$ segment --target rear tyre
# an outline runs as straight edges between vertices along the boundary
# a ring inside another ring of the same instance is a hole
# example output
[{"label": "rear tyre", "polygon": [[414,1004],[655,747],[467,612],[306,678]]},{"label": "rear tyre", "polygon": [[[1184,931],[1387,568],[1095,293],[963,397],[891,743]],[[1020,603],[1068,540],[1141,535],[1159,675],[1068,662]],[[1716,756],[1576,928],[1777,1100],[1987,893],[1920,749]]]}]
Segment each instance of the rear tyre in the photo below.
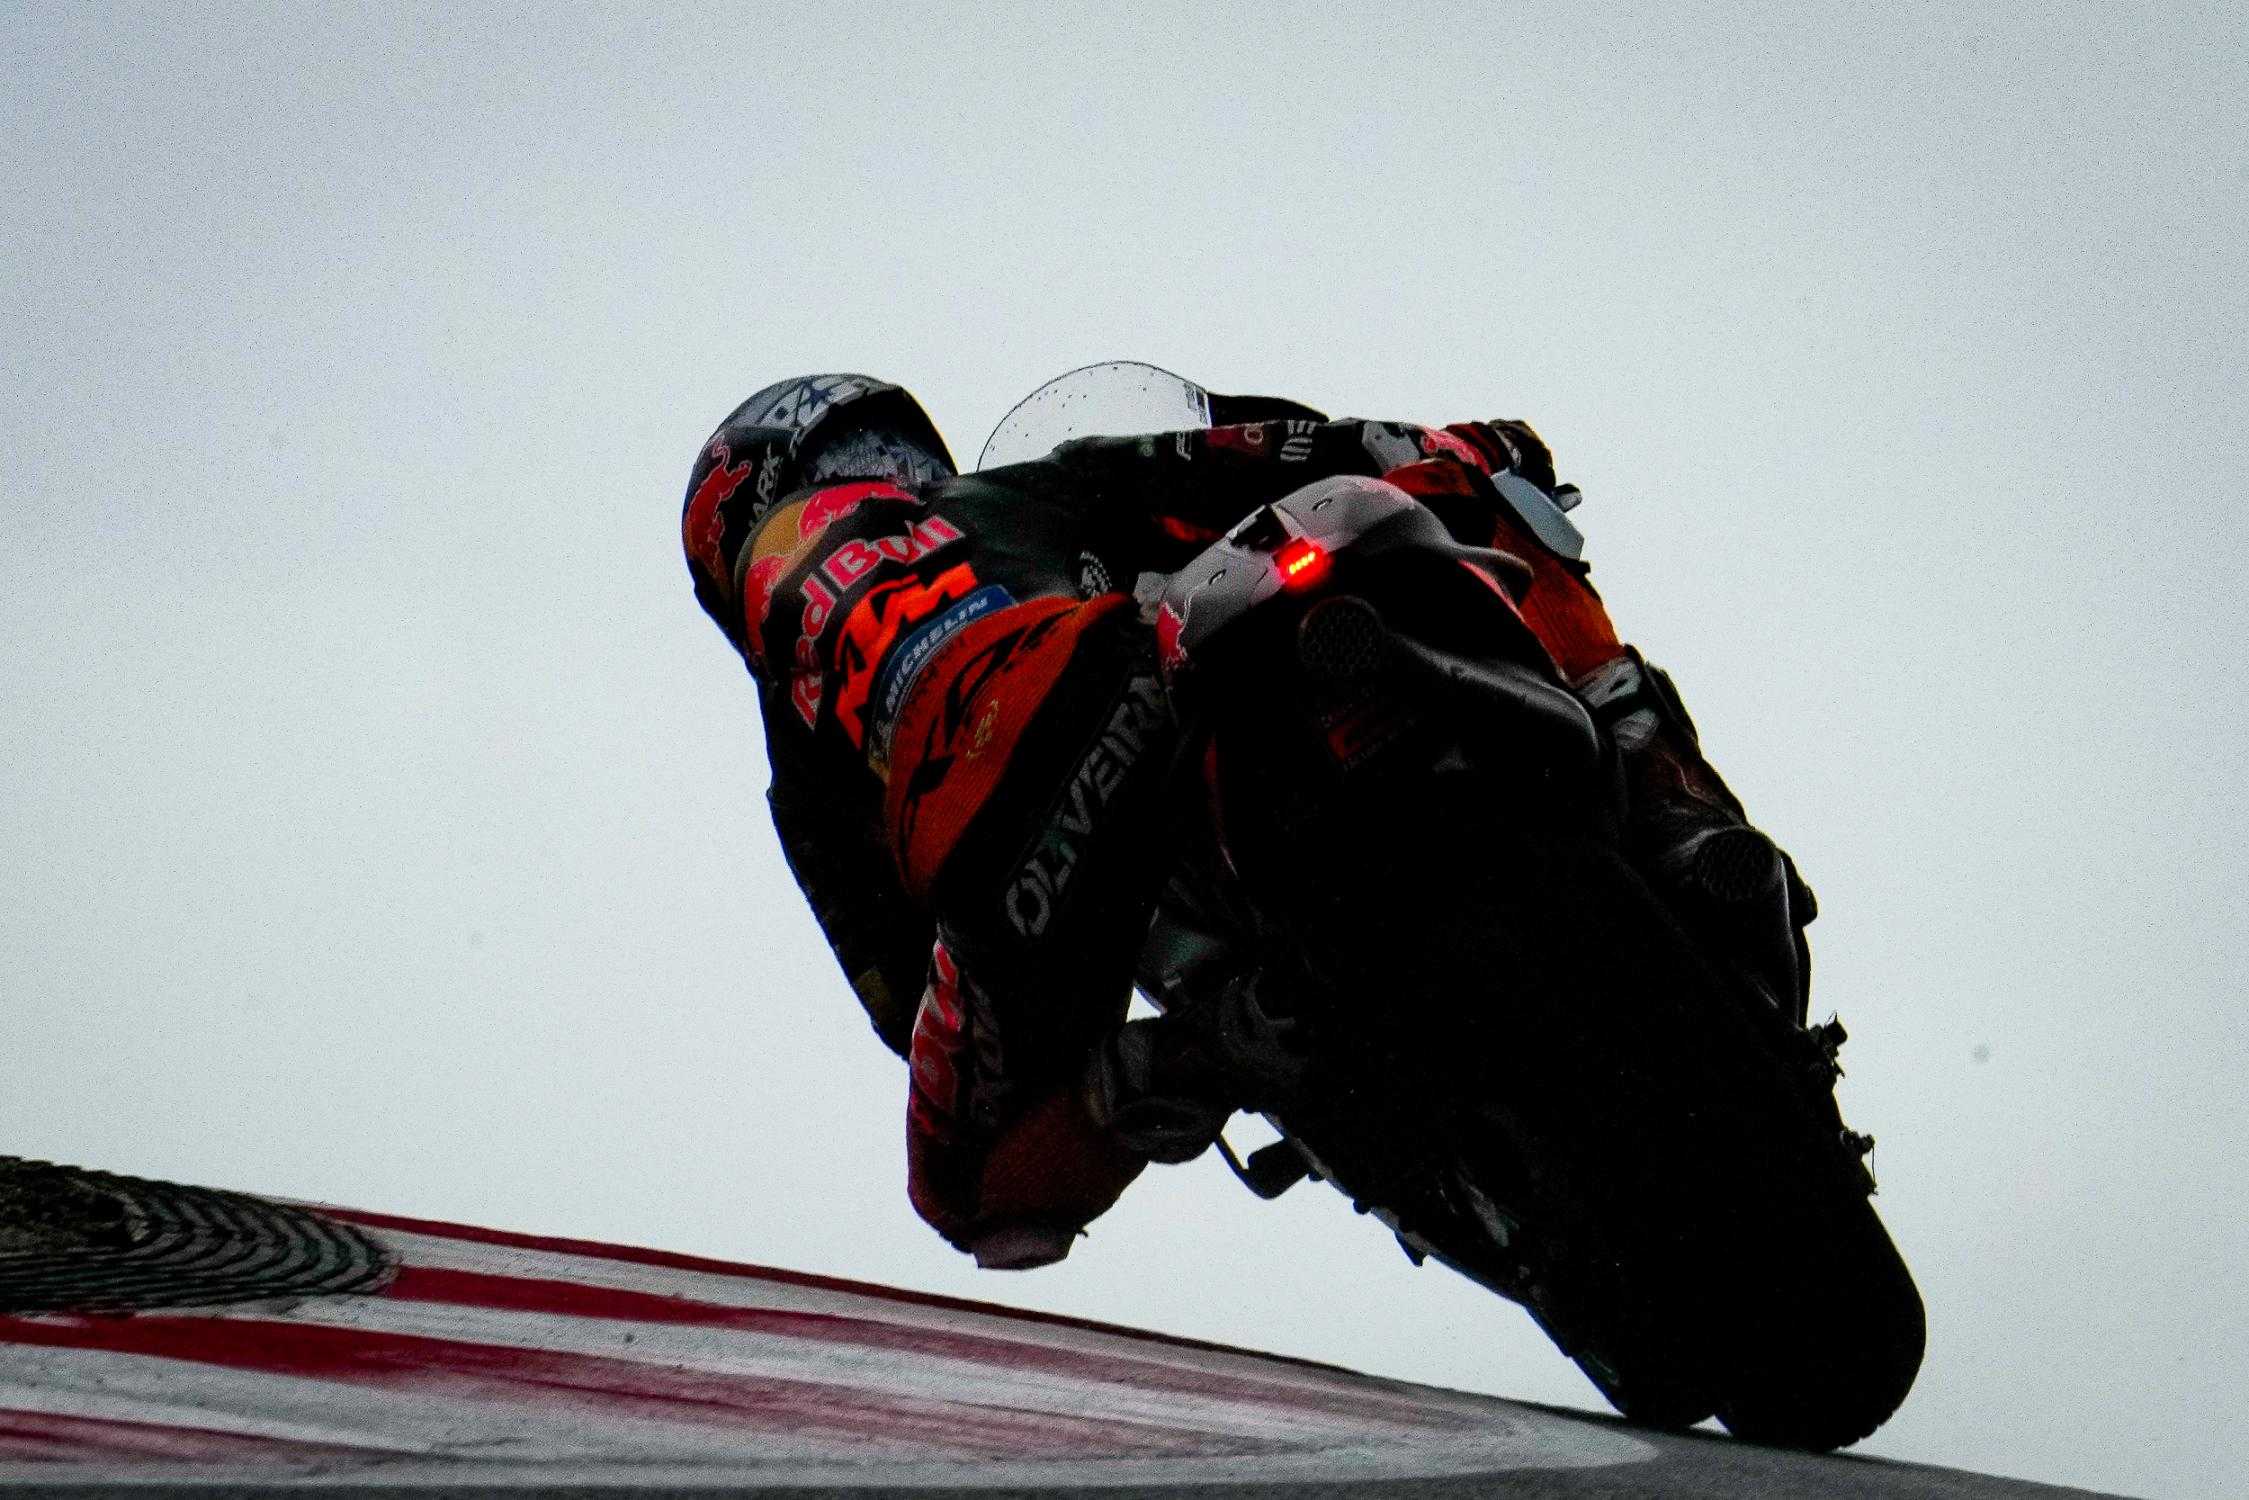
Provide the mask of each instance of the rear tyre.
[{"label": "rear tyre", "polygon": [[1675,1362],[1620,1348],[1598,1353],[1588,1351],[1575,1354],[1574,1362],[1618,1413],[1635,1424],[1666,1430],[1683,1431],[1714,1415],[1714,1398]]},{"label": "rear tyre", "polygon": [[[1378,1002],[1337,1009],[1354,1060],[1387,1054],[1397,1065],[1357,1102],[1366,1126],[1454,1140],[1493,1126],[1474,1117],[1478,1098],[1504,1102],[1509,1133],[1539,1170],[1525,1205],[1529,1224],[1555,1244],[1554,1280],[1536,1296],[1541,1322],[1621,1413],[1656,1426],[1687,1426],[1714,1411],[1739,1437],[1806,1448],[1840,1447],[1873,1432],[1901,1403],[1919,1367],[1925,1331],[1920,1297],[1811,1089],[1789,1077],[1734,990],[1710,968],[1663,904],[1613,848],[1567,828],[1505,826],[1472,806],[1491,782],[1466,774],[1402,807],[1338,814],[1314,841],[1295,838],[1287,869],[1249,876],[1250,889],[1295,889],[1302,945],[1325,989]],[[1469,1101],[1465,1116],[1436,1117],[1431,1100]],[[1486,979],[1479,994],[1461,994],[1462,975]]]},{"label": "rear tyre", "polygon": [[1796,1448],[1827,1449],[1855,1443],[1872,1432],[1898,1408],[1914,1383],[1925,1349],[1925,1316],[1918,1290],[1870,1205],[1860,1199],[1809,1240],[1828,1257],[1766,1267],[1770,1279],[1746,1305],[1753,1310],[1724,1346],[1729,1366],[1717,1415],[1731,1433],[1748,1440]]}]

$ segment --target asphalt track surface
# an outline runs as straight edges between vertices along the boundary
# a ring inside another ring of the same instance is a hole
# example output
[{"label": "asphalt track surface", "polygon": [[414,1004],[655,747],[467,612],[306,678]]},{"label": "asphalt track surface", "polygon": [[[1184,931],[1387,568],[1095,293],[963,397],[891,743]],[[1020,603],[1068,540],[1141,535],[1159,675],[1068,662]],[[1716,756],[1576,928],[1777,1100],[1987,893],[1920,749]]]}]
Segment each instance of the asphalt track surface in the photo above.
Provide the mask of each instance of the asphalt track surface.
[{"label": "asphalt track surface", "polygon": [[[1385,1497],[2034,1497],[2087,1492],[1845,1455],[1811,1456],[1359,1375],[1345,1370],[1146,1333],[783,1271],[687,1257],[103,1178],[101,1190],[135,1200],[131,1235],[59,1252],[0,1251],[0,1435],[0,1491],[57,1495],[259,1495],[316,1489],[361,1495],[944,1496]],[[76,1307],[38,1290],[47,1275],[104,1289]],[[194,1283],[191,1298],[163,1294],[169,1266]]]}]

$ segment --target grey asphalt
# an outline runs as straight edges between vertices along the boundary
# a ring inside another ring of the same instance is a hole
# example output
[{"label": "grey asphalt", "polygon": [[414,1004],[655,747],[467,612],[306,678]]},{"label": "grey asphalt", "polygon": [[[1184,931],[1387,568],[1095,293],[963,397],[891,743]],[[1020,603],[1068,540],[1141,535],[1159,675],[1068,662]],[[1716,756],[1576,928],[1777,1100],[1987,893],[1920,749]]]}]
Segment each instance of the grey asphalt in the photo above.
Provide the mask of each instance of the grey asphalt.
[{"label": "grey asphalt", "polygon": [[1749,1497],[1996,1500],[2092,1492],[1846,1454],[1806,1455],[1709,1434],[1652,1432],[1607,1417],[1380,1379],[1161,1335],[732,1263],[304,1206],[19,1162],[15,1176],[63,1204],[126,1203],[134,1233],[120,1240],[100,1214],[17,1213],[42,1232],[8,1254],[0,1310],[0,1496],[155,1496],[658,1497],[996,1497],[1070,1494],[1186,1500],[1294,1496],[1440,1500],[1524,1496],[1721,1500]]},{"label": "grey asphalt", "polygon": [[963,1485],[957,1465],[912,1472],[886,1465],[878,1481],[862,1484],[845,1469],[808,1484],[801,1469],[770,1473],[755,1466],[653,1471],[626,1465],[403,1463],[393,1466],[302,1470],[284,1478],[267,1469],[156,1479],[140,1467],[107,1472],[76,1467],[68,1478],[0,1481],[5,1494],[138,1500],[160,1497],[274,1496],[309,1492],[417,1500],[637,1497],[653,1500],[754,1496],[759,1500],[1026,1500],[1030,1497],[1080,1493],[1116,1500],[1277,1500],[1285,1495],[1360,1500],[1478,1500],[1482,1497],[1556,1497],[1560,1500],[1829,1500],[2014,1500],[2091,1496],[2095,1492],[1949,1469],[1841,1454],[1812,1455],[1760,1447],[1716,1435],[1655,1433],[1607,1418],[1494,1401],[1514,1419],[1566,1440],[1589,1428],[1604,1436],[1628,1435],[1653,1451],[1640,1461],[1581,1468],[1525,1468],[1438,1477],[1353,1479],[1348,1455],[1336,1454],[1334,1475],[1279,1483],[1119,1484],[1114,1474],[1046,1475],[1036,1484]]}]

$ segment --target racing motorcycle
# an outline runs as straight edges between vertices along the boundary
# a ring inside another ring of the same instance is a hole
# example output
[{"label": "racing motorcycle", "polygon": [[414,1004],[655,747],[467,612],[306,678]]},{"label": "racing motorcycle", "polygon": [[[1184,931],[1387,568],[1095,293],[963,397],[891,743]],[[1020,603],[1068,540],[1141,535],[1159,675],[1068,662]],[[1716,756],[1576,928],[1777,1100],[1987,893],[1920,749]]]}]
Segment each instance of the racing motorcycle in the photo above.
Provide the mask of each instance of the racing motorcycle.
[{"label": "racing motorcycle", "polygon": [[[1263,1197],[1316,1178],[1389,1227],[1414,1260],[1433,1259],[1523,1307],[1626,1418],[1676,1428],[1715,1416],[1740,1437],[1819,1450],[1858,1441],[1895,1411],[1919,1370],[1925,1317],[1914,1281],[1874,1210],[1866,1138],[1844,1125],[1834,1097],[1841,1024],[1810,1025],[1753,974],[1710,947],[1622,852],[1619,753],[1516,613],[1507,588],[1516,560],[1458,542],[1428,509],[1380,481],[1336,477],[1255,510],[1187,566],[1145,588],[1171,705],[1187,730],[1174,781],[1176,857],[1137,970],[1140,988],[1167,1012],[1195,1018],[1238,1096],[1266,1115],[1281,1139],[1244,1159],[1220,1142],[1237,1175]],[[1155,367],[1109,364],[1061,377],[1010,414],[985,450],[985,468],[1074,436],[1166,430],[1226,418],[1228,401]]]}]

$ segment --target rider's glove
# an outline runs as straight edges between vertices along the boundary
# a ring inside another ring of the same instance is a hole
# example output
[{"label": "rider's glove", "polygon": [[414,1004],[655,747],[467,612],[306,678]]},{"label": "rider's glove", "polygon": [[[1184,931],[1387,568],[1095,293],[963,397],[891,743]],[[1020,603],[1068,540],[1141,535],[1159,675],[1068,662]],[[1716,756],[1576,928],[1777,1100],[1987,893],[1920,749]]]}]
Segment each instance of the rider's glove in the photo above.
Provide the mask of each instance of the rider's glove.
[{"label": "rider's glove", "polygon": [[1544,441],[1528,423],[1511,419],[1450,424],[1443,430],[1463,440],[1480,455],[1487,473],[1515,472],[1545,491],[1552,492],[1558,485],[1553,456]]},{"label": "rider's glove", "polygon": [[1096,1048],[1088,1064],[1085,1093],[1090,1113],[1120,1144],[1153,1161],[1169,1163],[1188,1161],[1207,1148],[1236,1109],[1270,1107],[1301,1087],[1306,1067],[1302,1020],[1276,1011],[1261,996],[1260,976],[1254,971],[1217,986],[1180,1009],[1155,1018],[1127,1022]]}]

